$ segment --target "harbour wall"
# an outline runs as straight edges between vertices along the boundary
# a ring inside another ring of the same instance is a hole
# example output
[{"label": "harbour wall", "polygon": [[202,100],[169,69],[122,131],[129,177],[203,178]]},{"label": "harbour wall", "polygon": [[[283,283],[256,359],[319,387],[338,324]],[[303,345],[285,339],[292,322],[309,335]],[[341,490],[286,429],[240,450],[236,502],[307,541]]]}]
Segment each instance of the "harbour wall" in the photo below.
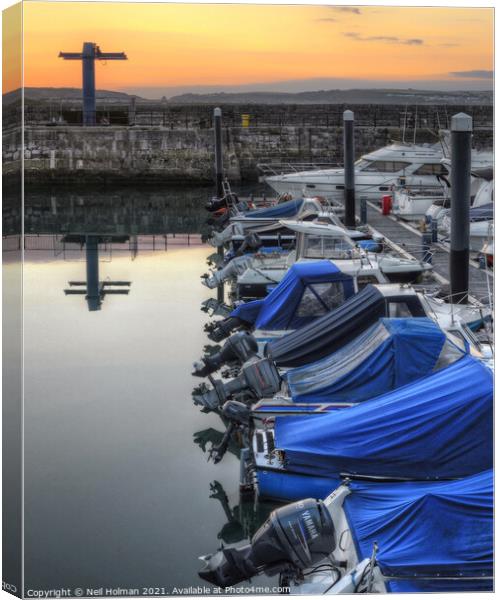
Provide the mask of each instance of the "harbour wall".
[{"label": "harbour wall", "polygon": [[[110,125],[87,128],[74,125],[52,125],[33,123],[25,126],[24,165],[26,183],[74,184],[87,182],[109,184],[133,182],[143,184],[169,183],[187,185],[211,184],[213,177],[213,130],[203,111],[203,119],[196,121],[193,107],[189,107],[188,119],[179,118],[178,122],[168,122],[164,125]],[[261,115],[249,113],[247,122],[240,121],[243,113],[232,112],[223,116],[224,167],[230,181],[257,181],[259,174],[258,163],[295,163],[342,164],[343,130],[339,107],[329,113],[324,106],[320,112],[294,113],[294,120],[286,119],[277,107],[267,106]],[[403,137],[402,112],[391,107],[391,115],[374,112],[373,106],[363,108],[358,106],[356,112],[355,148],[357,157]],[[20,164],[21,128],[11,128],[3,131],[3,159],[4,175],[8,177]],[[475,107],[474,147],[492,148],[491,107]],[[420,116],[411,129],[407,120],[406,141],[436,142],[435,124]],[[457,107],[450,107],[448,114],[458,112]],[[396,125],[388,125],[390,117]]]}]

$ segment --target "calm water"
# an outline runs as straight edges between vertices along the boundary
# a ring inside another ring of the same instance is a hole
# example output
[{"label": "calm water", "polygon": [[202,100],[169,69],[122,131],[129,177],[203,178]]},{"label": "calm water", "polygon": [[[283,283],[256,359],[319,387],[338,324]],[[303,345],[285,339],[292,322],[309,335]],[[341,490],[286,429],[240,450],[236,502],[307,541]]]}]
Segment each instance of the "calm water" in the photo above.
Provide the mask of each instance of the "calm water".
[{"label": "calm water", "polygon": [[[231,543],[249,536],[272,506],[239,506],[238,458],[229,452],[218,466],[208,462],[203,449],[222,434],[223,424],[217,416],[200,413],[191,401],[191,391],[199,381],[190,376],[191,363],[200,356],[207,341],[202,329],[207,317],[199,305],[211,293],[199,283],[211,247],[170,243],[167,249],[147,250],[147,243],[132,253],[124,243],[117,251],[102,246],[99,258],[99,280],[131,281],[129,295],[106,295],[99,311],[89,311],[84,295],[64,295],[69,281],[86,279],[85,249],[74,245],[63,253],[60,238],[33,238],[25,259],[25,473],[26,589],[81,588],[162,588],[169,594],[175,588],[200,585],[198,556],[218,549],[221,539]],[[51,194],[38,197],[41,203],[51,203]],[[208,192],[198,190],[193,197],[206,198]],[[103,214],[110,210],[103,195]]]}]

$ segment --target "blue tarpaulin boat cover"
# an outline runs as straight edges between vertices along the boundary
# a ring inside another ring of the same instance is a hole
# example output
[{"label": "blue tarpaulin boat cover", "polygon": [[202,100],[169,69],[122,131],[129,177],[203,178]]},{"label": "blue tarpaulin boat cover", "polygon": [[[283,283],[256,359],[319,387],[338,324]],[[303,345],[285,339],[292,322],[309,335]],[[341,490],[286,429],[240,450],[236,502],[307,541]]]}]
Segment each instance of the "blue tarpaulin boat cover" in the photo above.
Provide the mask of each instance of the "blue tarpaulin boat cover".
[{"label": "blue tarpaulin boat cover", "polygon": [[493,578],[477,578],[465,579],[461,578],[453,579],[438,579],[415,578],[413,579],[394,579],[386,582],[386,586],[389,592],[394,593],[425,593],[482,592],[493,591]]},{"label": "blue tarpaulin boat cover", "polygon": [[448,365],[464,356],[464,352],[449,340],[439,326],[430,318],[384,318],[337,351],[319,361],[287,371],[286,378],[293,400],[299,402],[340,402],[357,403],[403,386]]},{"label": "blue tarpaulin boat cover", "polygon": [[265,350],[266,355],[275,361],[278,366],[287,367],[297,367],[320,359],[330,354],[356,337],[381,318],[386,316],[385,300],[380,291],[373,286],[369,285],[349,299],[336,309],[300,329],[295,331],[267,344]]},{"label": "blue tarpaulin boat cover", "polygon": [[353,482],[348,484],[352,493],[345,498],[343,506],[348,521],[358,557],[361,561],[371,556],[374,542],[378,544],[377,562],[384,576],[409,578],[407,585],[416,577],[491,577],[493,573],[493,473],[491,469],[459,480],[442,482],[407,482],[393,483]]},{"label": "blue tarpaulin boat cover", "polygon": [[257,300],[243,304],[234,310],[230,316],[239,318],[247,323],[252,324],[257,328],[276,330],[296,329],[329,312],[341,304],[354,294],[354,286],[352,277],[341,272],[335,264],[327,260],[321,260],[312,262],[296,263],[288,271],[285,276],[266,298]]},{"label": "blue tarpaulin boat cover", "polygon": [[249,211],[245,216],[252,219],[255,218],[277,218],[275,219],[287,218],[296,215],[301,210],[303,203],[303,199],[299,199],[295,200],[291,200],[277,204],[273,206],[265,208]]},{"label": "blue tarpaulin boat cover", "polygon": [[340,474],[346,474],[416,479],[437,479],[462,477],[491,468],[493,448],[493,382],[491,370],[478,360],[468,354],[448,367],[396,390],[348,408],[321,416],[293,417],[277,417],[275,424],[275,447],[284,453],[286,471],[326,477],[336,477]]}]

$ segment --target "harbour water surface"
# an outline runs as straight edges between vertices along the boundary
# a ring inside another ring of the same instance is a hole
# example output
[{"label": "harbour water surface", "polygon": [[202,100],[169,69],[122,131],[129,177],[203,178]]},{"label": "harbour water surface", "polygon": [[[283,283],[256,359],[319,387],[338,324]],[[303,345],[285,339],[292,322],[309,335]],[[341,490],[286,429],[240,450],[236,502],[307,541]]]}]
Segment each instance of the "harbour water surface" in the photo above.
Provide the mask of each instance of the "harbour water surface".
[{"label": "harbour water surface", "polygon": [[200,309],[200,303],[211,294],[199,282],[212,249],[197,242],[197,238],[178,238],[165,247],[142,244],[131,253],[126,244],[117,252],[102,245],[99,257],[100,280],[131,281],[129,295],[106,295],[100,310],[89,311],[84,295],[64,295],[70,280],[86,280],[85,245],[62,251],[61,238],[47,235],[27,241],[35,249],[26,251],[24,276],[25,338],[25,564],[26,590],[122,588],[147,593],[170,594],[181,588],[204,585],[197,575],[200,555],[215,551],[222,541],[231,543],[247,538],[273,506],[240,505],[238,487],[239,462],[229,451],[220,464],[208,463],[206,450],[221,437],[224,427],[218,416],[203,414],[192,404],[191,391],[199,382],[190,375],[192,362],[200,357],[207,340],[202,328],[208,317]]}]

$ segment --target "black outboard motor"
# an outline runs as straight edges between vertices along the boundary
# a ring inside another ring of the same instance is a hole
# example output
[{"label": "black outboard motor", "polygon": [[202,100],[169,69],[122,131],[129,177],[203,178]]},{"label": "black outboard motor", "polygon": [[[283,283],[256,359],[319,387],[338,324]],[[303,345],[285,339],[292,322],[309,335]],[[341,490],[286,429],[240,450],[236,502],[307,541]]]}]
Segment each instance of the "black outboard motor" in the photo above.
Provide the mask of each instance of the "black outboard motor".
[{"label": "black outboard motor", "polygon": [[205,209],[210,212],[214,212],[226,206],[230,207],[235,204],[237,204],[239,200],[237,195],[233,193],[227,195],[223,198],[214,197],[207,201],[205,205]]},{"label": "black outboard motor", "polygon": [[226,318],[205,324],[204,329],[209,339],[215,342],[220,342],[229,336],[235,329],[244,329],[248,327],[248,325],[238,317],[226,317]]},{"label": "black outboard motor", "polygon": [[252,357],[257,355],[258,347],[256,340],[252,335],[246,332],[238,332],[230,337],[225,343],[221,350],[203,358],[198,362],[193,364],[194,370],[192,374],[199,377],[206,377],[228,363],[237,362],[242,365]]},{"label": "black outboard motor", "polygon": [[238,548],[224,548],[211,555],[203,557],[206,563],[199,576],[210,583],[223,588],[235,585],[260,573],[272,575],[282,572],[299,574],[305,569],[328,556],[336,548],[335,531],[333,521],[329,512],[322,501],[310,498],[293,503],[273,511],[268,519],[255,534],[248,545]]},{"label": "black outboard motor", "polygon": [[249,426],[251,414],[250,408],[242,402],[232,400],[226,402],[221,409],[221,415],[229,421],[226,431],[220,443],[210,449],[210,453],[209,457],[216,464],[221,461],[227,450],[233,433],[237,430],[241,430]]},{"label": "black outboard motor", "polygon": [[253,357],[243,365],[239,376],[225,383],[220,380],[211,380],[214,386],[212,390],[203,384],[192,392],[194,403],[202,406],[207,410],[218,410],[227,400],[236,395],[257,399],[271,396],[279,391],[281,384],[281,378],[273,362],[268,359],[260,359]]}]

